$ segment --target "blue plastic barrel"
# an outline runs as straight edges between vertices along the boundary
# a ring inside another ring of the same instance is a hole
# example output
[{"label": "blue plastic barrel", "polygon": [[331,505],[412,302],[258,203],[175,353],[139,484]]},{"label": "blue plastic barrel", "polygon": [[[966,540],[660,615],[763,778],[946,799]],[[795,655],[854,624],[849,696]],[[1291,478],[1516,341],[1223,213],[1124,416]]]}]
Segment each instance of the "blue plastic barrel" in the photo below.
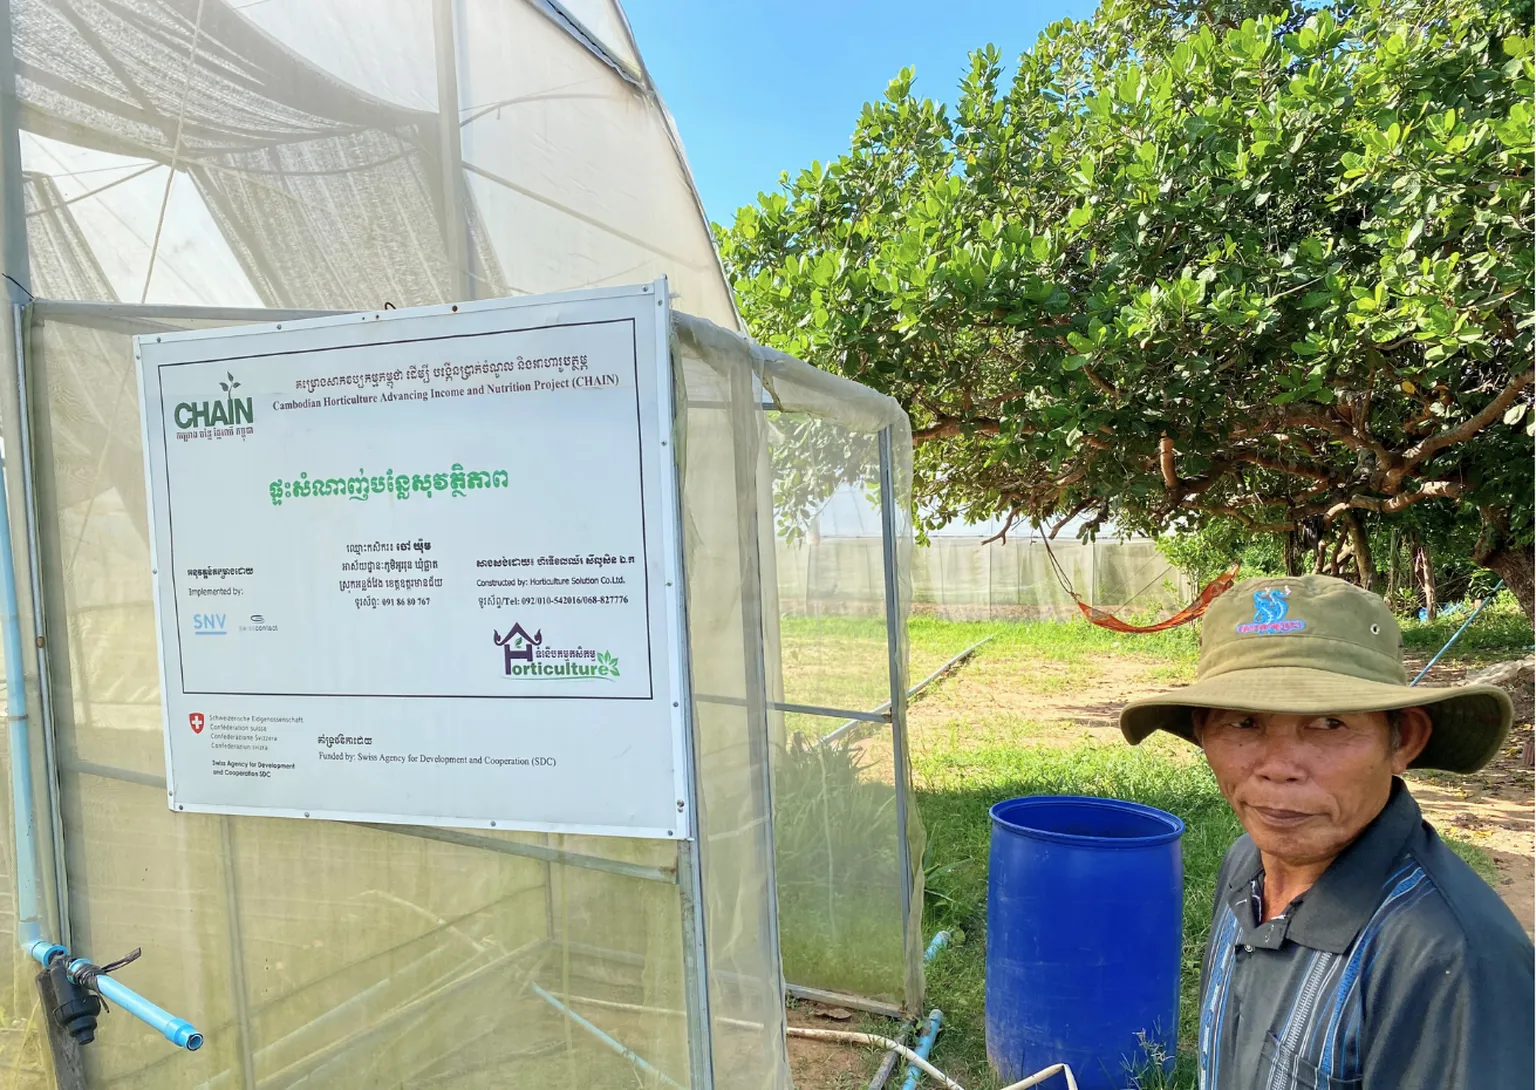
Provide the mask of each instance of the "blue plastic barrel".
[{"label": "blue plastic barrel", "polygon": [[1176,1045],[1182,934],[1183,871],[1180,839],[1185,826],[1177,816],[1137,803],[1088,797],[1042,796],[1007,800],[993,805],[988,899],[985,1002],[987,1055],[1005,1084],[1062,1061],[1071,1067],[1081,1090],[1122,1090],[1160,1054],[1170,1072]]}]

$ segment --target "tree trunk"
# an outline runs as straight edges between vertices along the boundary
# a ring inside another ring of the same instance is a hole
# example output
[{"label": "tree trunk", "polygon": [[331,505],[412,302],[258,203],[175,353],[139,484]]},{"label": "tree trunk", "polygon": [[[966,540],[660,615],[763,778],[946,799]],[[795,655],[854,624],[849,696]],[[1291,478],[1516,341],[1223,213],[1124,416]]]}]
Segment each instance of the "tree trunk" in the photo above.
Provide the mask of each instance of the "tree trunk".
[{"label": "tree trunk", "polygon": [[1533,551],[1529,548],[1523,549],[1507,549],[1489,554],[1478,562],[1484,567],[1497,573],[1513,593],[1528,620],[1536,621],[1536,581],[1533,577]]},{"label": "tree trunk", "polygon": [[1345,512],[1344,519],[1359,579],[1360,586],[1368,592],[1374,589],[1376,574],[1368,535],[1353,512]]},{"label": "tree trunk", "polygon": [[1389,544],[1388,565],[1386,575],[1386,587],[1384,596],[1390,607],[1397,595],[1399,576],[1399,538],[1397,529],[1390,531]]},{"label": "tree trunk", "polygon": [[1285,572],[1287,576],[1295,577],[1301,573],[1297,553],[1297,536],[1295,531],[1287,531],[1283,536],[1283,555]]},{"label": "tree trunk", "polygon": [[1473,559],[1481,566],[1498,574],[1515,596],[1528,620],[1536,621],[1536,552],[1531,545],[1518,546],[1509,540],[1507,512],[1484,508],[1480,510],[1483,520],[1483,530],[1473,550]]},{"label": "tree trunk", "polygon": [[1419,582],[1425,605],[1426,619],[1430,621],[1437,619],[1438,613],[1438,604],[1436,594],[1435,574],[1432,557],[1427,546],[1421,543],[1416,536],[1413,547],[1413,565],[1416,578]]},{"label": "tree trunk", "polygon": [[1341,564],[1347,553],[1347,539],[1342,537],[1335,543],[1328,566],[1328,574],[1336,578],[1340,577]]}]

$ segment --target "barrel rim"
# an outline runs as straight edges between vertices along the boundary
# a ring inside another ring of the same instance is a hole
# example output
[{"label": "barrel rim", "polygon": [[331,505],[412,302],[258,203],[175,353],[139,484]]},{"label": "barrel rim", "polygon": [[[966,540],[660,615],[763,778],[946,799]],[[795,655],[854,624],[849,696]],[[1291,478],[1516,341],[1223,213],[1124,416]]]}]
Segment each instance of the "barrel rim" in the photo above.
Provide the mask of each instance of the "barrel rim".
[{"label": "barrel rim", "polygon": [[[1032,795],[1001,800],[989,807],[989,817],[995,827],[1034,839],[1086,847],[1136,848],[1157,846],[1180,840],[1187,827],[1178,816],[1155,807],[1127,800],[1091,796],[1069,795]],[[1023,809],[1062,803],[1117,810],[1152,819],[1166,826],[1165,831],[1144,836],[1106,837],[1060,832],[1021,825],[999,815],[999,808],[1024,804]]]}]

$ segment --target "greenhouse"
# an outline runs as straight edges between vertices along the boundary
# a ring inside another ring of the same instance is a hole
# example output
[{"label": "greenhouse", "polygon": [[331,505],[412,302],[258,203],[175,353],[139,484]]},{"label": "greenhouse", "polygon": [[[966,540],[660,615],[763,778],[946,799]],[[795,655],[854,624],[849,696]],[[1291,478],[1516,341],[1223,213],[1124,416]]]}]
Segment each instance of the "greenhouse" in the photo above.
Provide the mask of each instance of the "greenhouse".
[{"label": "greenhouse", "polygon": [[[87,1049],[49,1040],[28,953],[13,942],[0,1031],[0,1087],[275,1088],[545,1086],[789,1087],[783,1019],[786,990],[889,1014],[921,1007],[922,828],[907,796],[906,716],[910,439],[895,401],[753,344],[743,337],[677,137],[617,6],[606,0],[376,0],[360,15],[349,0],[11,1],[6,7],[0,147],[9,368],[0,403],[6,496],[19,611],[11,750],[31,763],[8,771],[14,816],[3,903],[14,927],[102,964],[142,947],[122,982],[197,1027],[201,1048],[175,1049],[144,1023],[114,1009]],[[673,840],[174,812],[170,810],[134,336],[648,283],[663,276],[672,294],[671,358],[691,692],[694,835]],[[778,595],[777,544],[804,536],[811,513],[846,486],[863,490],[880,520],[878,568],[851,644]]]}]

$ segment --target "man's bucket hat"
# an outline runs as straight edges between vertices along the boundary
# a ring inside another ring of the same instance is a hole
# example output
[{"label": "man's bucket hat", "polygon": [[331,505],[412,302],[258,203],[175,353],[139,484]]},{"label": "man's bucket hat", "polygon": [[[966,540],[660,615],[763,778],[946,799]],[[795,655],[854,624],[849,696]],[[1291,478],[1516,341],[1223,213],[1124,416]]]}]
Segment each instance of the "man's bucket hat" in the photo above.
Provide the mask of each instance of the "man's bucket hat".
[{"label": "man's bucket hat", "polygon": [[1402,636],[1393,615],[1380,597],[1340,579],[1311,575],[1291,578],[1250,579],[1239,583],[1212,602],[1204,618],[1196,682],[1184,689],[1127,703],[1119,721],[1125,738],[1135,745],[1160,728],[1193,742],[1192,708],[1312,715],[1384,711],[1423,706],[1434,723],[1430,741],[1411,766],[1469,774],[1483,767],[1500,751],[1514,716],[1509,694],[1496,686],[1410,687],[1402,659]]}]

